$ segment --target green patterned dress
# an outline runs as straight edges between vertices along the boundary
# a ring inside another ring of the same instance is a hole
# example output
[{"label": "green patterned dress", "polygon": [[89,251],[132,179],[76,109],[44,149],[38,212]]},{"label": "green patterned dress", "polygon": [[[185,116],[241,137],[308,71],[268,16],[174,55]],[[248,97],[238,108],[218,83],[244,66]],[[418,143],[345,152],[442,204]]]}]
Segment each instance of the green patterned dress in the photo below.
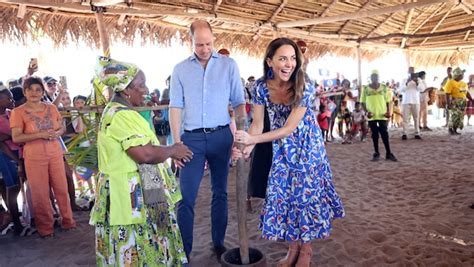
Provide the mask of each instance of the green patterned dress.
[{"label": "green patterned dress", "polygon": [[99,176],[96,193],[95,205],[92,211],[90,223],[96,227],[96,260],[98,266],[181,266],[187,262],[183,247],[181,236],[176,221],[175,204],[182,198],[174,176],[166,163],[159,164],[159,168],[163,181],[167,202],[152,207],[144,204],[143,197],[142,182],[139,175],[137,163],[128,156],[125,150],[150,143],[158,145],[158,140],[146,121],[136,112],[118,103],[110,102],[104,111],[98,136]]}]

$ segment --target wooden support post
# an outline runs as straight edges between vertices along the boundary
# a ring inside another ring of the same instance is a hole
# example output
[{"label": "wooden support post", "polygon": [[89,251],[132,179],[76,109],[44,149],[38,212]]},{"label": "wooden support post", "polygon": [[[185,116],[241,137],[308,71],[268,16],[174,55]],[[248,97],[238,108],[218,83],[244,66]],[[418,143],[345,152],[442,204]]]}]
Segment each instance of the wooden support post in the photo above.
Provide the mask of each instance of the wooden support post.
[{"label": "wooden support post", "polygon": [[[239,240],[240,248],[240,256],[242,265],[248,265],[250,260],[249,259],[249,244],[247,228],[247,213],[246,209],[247,189],[247,182],[248,176],[245,170],[245,160],[241,157],[237,162],[236,181],[237,207],[238,229]],[[246,117],[244,116],[237,116],[237,130],[244,130],[244,128]],[[244,146],[245,145],[239,144],[239,149],[243,150]]]},{"label": "wooden support post", "polygon": [[411,61],[410,54],[408,50],[405,50],[404,52],[407,65],[407,68],[412,67],[411,65]]},{"label": "wooden support post", "polygon": [[120,15],[120,16],[117,23],[119,26],[122,26],[126,18],[126,16],[127,15],[124,14]]},{"label": "wooden support post", "polygon": [[[408,13],[407,18],[404,29],[404,34],[407,34],[409,29],[413,14],[414,10],[415,9],[411,9]],[[407,39],[403,37],[401,43],[400,48],[405,48],[406,43]]]},{"label": "wooden support post", "polygon": [[25,4],[20,4],[18,8],[17,18],[22,19],[23,19],[26,13],[27,7]]},{"label": "wooden support post", "polygon": [[[95,14],[98,30],[103,53],[104,56],[108,58],[111,56],[110,49],[109,37],[106,30],[103,18],[103,8],[99,7],[96,13]],[[108,88],[108,101],[113,95],[113,90],[110,88]],[[97,95],[96,97],[93,99],[97,99]],[[94,103],[92,104],[96,104],[98,103]]]},{"label": "wooden support post", "polygon": [[360,44],[359,44],[356,49],[357,53],[356,52],[357,57],[358,69],[358,84],[357,84],[359,95],[358,93],[359,97],[360,98],[362,87],[362,80],[361,63],[361,51]]},{"label": "wooden support post", "polygon": [[99,33],[103,54],[106,57],[110,57],[110,48],[109,37],[106,30],[103,18],[103,13],[99,11],[100,12],[95,13],[96,20]]}]

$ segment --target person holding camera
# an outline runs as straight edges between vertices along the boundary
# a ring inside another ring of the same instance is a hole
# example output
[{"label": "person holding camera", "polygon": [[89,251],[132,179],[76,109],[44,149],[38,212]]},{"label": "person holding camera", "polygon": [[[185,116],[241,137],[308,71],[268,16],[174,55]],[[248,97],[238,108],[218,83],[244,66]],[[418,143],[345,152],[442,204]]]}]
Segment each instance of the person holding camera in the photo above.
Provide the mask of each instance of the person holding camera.
[{"label": "person holding camera", "polygon": [[407,140],[407,128],[409,124],[410,114],[412,115],[414,121],[415,133],[415,139],[421,140],[419,123],[420,105],[420,93],[421,87],[418,86],[419,82],[417,73],[411,73],[405,85],[402,87],[401,92],[403,96],[402,101],[403,125],[402,140]]}]

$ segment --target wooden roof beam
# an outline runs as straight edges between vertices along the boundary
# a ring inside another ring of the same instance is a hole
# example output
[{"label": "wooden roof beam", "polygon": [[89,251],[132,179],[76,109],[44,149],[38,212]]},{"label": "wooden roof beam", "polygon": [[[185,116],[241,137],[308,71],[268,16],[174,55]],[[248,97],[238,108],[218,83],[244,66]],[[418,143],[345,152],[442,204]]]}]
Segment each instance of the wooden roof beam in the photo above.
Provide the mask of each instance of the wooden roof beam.
[{"label": "wooden roof beam", "polygon": [[222,0],[217,0],[216,3],[213,8],[213,12],[217,17],[217,11],[221,4],[222,4]]},{"label": "wooden roof beam", "polygon": [[[416,34],[394,33],[381,36],[380,36],[368,38],[363,38],[359,40],[362,42],[369,41],[373,41],[391,38],[401,38],[399,37],[406,38],[414,39],[427,38],[442,36],[445,36],[462,33],[466,31],[470,31],[474,30],[474,22],[472,25],[464,28],[446,31],[421,34]],[[358,39],[348,39],[351,41],[355,41]]]},{"label": "wooden roof beam", "polygon": [[[362,11],[368,8],[375,0],[370,0],[366,2],[359,10],[360,11]],[[346,20],[342,26],[341,26],[337,32],[339,34],[343,31],[348,24],[350,24],[351,20],[347,20],[347,22]]]},{"label": "wooden roof beam", "polygon": [[[267,25],[271,23],[276,17],[284,8],[288,1],[289,0],[283,0],[280,4],[278,8],[274,11],[272,15],[268,20],[263,23],[263,25]],[[257,40],[262,33],[264,29],[264,27],[259,27],[258,30],[252,38],[254,41]]]},{"label": "wooden roof beam", "polygon": [[390,20],[395,13],[390,14],[387,18],[386,18],[375,28],[366,35],[365,38],[370,37],[372,35],[378,30],[389,20]]},{"label": "wooden roof beam", "polygon": [[20,4],[18,10],[17,14],[17,18],[22,19],[23,19],[26,13],[27,7],[25,4]]},{"label": "wooden roof beam", "polygon": [[466,49],[474,49],[474,45],[470,44],[462,43],[463,44],[458,44],[442,46],[436,46],[432,47],[428,46],[424,46],[420,47],[421,46],[411,47],[406,48],[411,51],[430,51],[437,52],[445,50],[453,50],[455,49],[459,51],[459,50]]},{"label": "wooden roof beam", "polygon": [[317,18],[294,21],[283,22],[277,23],[276,27],[282,28],[297,27],[327,23],[347,20],[364,18],[368,17],[372,17],[389,13],[394,13],[402,11],[407,11],[414,8],[418,8],[433,5],[435,4],[453,1],[454,0],[420,0],[417,2],[397,5],[368,11],[364,10],[353,13],[334,16],[328,17],[321,17]]},{"label": "wooden roof beam", "polygon": [[[408,12],[407,19],[405,24],[404,31],[403,31],[406,35],[408,32],[408,30],[411,23],[412,18],[414,11],[414,9],[412,9]],[[402,38],[401,44],[400,47],[403,48],[404,48],[406,44],[407,38]]]},{"label": "wooden roof beam", "polygon": [[[454,9],[455,5],[452,5],[445,14],[438,22],[435,26],[430,32],[430,33],[434,33],[444,21],[449,15],[453,9]],[[430,37],[426,37],[421,43],[420,46],[422,46],[429,38]]]},{"label": "wooden roof beam", "polygon": [[333,0],[325,9],[321,14],[320,17],[325,17],[330,10],[338,1],[339,0]]},{"label": "wooden roof beam", "polygon": [[414,34],[422,27],[432,18],[436,15],[437,15],[439,11],[440,11],[445,7],[446,3],[442,3],[435,11],[431,13],[429,17],[427,18],[421,23],[415,29],[412,33]]},{"label": "wooden roof beam", "polygon": [[[128,16],[139,17],[144,19],[149,18],[155,18],[158,16],[169,16],[190,18],[199,19],[215,19],[217,15],[204,11],[198,11],[198,13],[192,12],[187,12],[192,9],[175,7],[171,8],[150,9],[146,10],[142,9],[136,9],[136,5],[134,5],[134,9],[126,8],[128,9],[108,7],[104,13],[104,15],[117,15],[119,16],[123,14]],[[94,14],[94,13],[89,6],[84,6],[79,4],[67,3],[59,3],[43,0],[36,0],[32,1],[28,0],[0,0],[0,3],[13,4],[19,5],[24,4],[29,7],[33,7],[42,9],[46,11],[51,10],[75,13],[70,15],[73,16],[76,14]],[[251,27],[258,24],[254,19],[237,18],[233,16],[222,14],[218,14],[217,18],[223,21],[235,23]]]},{"label": "wooden roof beam", "polygon": [[466,0],[461,0],[461,4],[465,6],[471,10],[474,10],[474,5],[468,1]]},{"label": "wooden roof beam", "polygon": [[[339,0],[333,0],[325,9],[321,14],[320,17],[325,17],[329,11],[338,1]],[[317,25],[312,25],[309,30],[310,32],[313,31],[316,26]]]},{"label": "wooden roof beam", "polygon": [[467,14],[472,15],[473,13],[474,8],[468,1],[464,0],[460,0],[459,3],[459,5]]},{"label": "wooden roof beam", "polygon": [[[472,30],[468,30],[466,33],[464,38],[463,39],[464,41],[468,41],[469,37],[470,33],[471,35]],[[471,27],[474,27],[474,19],[472,23],[471,22]]]}]

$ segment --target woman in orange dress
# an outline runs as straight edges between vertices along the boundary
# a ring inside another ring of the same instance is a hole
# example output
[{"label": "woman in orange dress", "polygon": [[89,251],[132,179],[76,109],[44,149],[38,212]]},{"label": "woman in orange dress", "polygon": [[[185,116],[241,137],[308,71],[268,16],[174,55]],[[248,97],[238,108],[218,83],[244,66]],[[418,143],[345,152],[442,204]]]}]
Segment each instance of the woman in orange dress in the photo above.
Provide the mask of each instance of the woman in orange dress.
[{"label": "woman in orange dress", "polygon": [[28,178],[32,196],[33,207],[35,214],[35,221],[38,232],[42,237],[51,237],[54,233],[54,221],[50,199],[50,188],[52,188],[59,208],[62,219],[61,225],[63,229],[69,229],[74,228],[76,224],[73,218],[70,203],[63,159],[63,151],[60,144],[59,137],[63,134],[62,119],[55,105],[41,102],[45,89],[42,79],[35,77],[30,77],[25,80],[23,86],[23,92],[26,98],[26,103],[14,109],[11,114],[10,121],[10,126],[12,129],[12,138],[15,143],[24,143],[24,154],[26,174]]}]

